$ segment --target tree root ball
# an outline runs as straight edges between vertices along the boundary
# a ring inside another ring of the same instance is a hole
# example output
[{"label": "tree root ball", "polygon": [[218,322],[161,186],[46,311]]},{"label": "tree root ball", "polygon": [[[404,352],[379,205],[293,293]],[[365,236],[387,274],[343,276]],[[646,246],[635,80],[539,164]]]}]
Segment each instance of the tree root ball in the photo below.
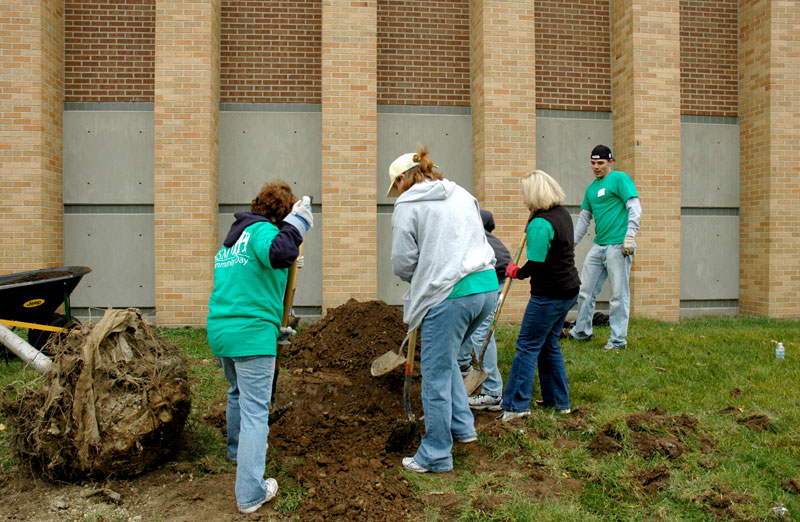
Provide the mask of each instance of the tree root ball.
[{"label": "tree root ball", "polygon": [[5,403],[3,408],[9,418],[16,420],[9,438],[16,454],[49,479],[68,480],[134,475],[145,471],[169,457],[182,443],[184,426],[191,408],[191,395],[186,361],[176,346],[160,337],[143,319],[138,309],[108,310],[96,326],[85,326],[62,339],[54,335],[50,350],[54,355],[52,368],[39,379],[17,390],[16,397]]}]

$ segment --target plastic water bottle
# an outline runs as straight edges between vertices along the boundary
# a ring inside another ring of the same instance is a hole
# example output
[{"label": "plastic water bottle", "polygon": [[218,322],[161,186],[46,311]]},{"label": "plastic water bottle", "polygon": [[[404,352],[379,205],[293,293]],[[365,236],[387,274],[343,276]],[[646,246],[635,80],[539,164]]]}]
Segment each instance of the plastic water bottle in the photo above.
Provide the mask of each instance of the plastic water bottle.
[{"label": "plastic water bottle", "polygon": [[776,358],[779,362],[784,360],[785,351],[782,342],[778,342],[776,349]]}]

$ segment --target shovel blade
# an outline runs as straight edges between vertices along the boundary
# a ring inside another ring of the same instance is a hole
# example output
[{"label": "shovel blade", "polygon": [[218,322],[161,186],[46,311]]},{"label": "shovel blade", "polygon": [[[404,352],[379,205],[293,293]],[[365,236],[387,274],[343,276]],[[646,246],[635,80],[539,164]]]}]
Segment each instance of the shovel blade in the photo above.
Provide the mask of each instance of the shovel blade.
[{"label": "shovel blade", "polygon": [[376,377],[384,375],[401,366],[406,362],[406,358],[400,354],[391,350],[376,358],[372,363],[370,369],[371,375]]},{"label": "shovel blade", "polygon": [[484,370],[474,369],[476,368],[471,368],[469,372],[464,376],[464,383],[468,396],[472,395],[483,383],[488,377],[488,373]]}]

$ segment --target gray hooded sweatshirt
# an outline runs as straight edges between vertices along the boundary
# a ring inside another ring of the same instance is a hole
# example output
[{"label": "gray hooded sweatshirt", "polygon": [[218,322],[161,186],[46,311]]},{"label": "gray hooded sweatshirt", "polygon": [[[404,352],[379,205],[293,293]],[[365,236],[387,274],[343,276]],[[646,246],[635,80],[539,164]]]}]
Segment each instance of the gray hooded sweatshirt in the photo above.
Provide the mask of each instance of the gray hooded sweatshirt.
[{"label": "gray hooded sweatshirt", "polygon": [[494,270],[495,255],[485,236],[477,200],[467,191],[452,181],[445,179],[436,181],[426,181],[414,185],[396,199],[392,219],[392,265],[394,274],[412,284],[403,297],[404,311],[404,322],[409,325],[409,331],[419,326],[429,309],[444,301],[451,293],[456,283],[470,274],[486,270]]}]

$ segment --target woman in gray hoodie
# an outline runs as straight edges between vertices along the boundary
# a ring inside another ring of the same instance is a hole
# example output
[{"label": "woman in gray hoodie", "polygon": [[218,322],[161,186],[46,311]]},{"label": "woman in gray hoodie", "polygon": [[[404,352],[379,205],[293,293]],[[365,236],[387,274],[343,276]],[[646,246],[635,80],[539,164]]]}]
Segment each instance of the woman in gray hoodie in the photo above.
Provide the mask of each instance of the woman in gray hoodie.
[{"label": "woman in gray hoodie", "polygon": [[414,472],[445,472],[453,469],[452,448],[453,441],[470,442],[477,438],[465,388],[457,362],[457,355],[461,345],[494,309],[498,287],[494,266],[495,255],[485,236],[477,201],[469,192],[433,170],[434,164],[423,146],[418,153],[405,154],[397,158],[389,168],[390,185],[387,197],[398,196],[392,217],[392,264],[394,274],[411,285],[403,298],[404,319],[410,330],[419,327],[421,341],[420,366],[422,377],[422,400],[425,418],[425,433],[415,456],[402,459],[403,467]]}]

